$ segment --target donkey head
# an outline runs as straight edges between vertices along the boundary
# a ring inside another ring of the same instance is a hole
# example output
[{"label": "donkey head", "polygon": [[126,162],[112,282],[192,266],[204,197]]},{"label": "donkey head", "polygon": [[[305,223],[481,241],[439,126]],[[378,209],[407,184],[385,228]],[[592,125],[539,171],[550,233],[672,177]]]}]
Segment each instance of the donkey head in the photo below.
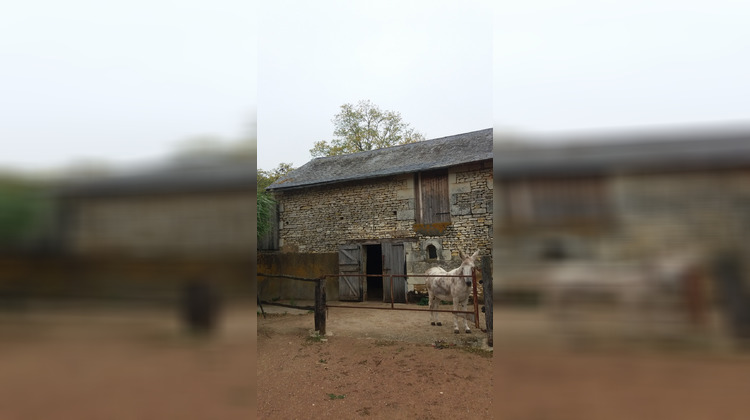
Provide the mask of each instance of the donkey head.
[{"label": "donkey head", "polygon": [[460,267],[460,274],[464,276],[463,279],[469,288],[472,284],[472,280],[471,276],[472,274],[472,270],[475,266],[475,262],[479,252],[478,249],[475,253],[468,257],[461,251],[459,251],[459,255],[462,260],[462,263]]}]

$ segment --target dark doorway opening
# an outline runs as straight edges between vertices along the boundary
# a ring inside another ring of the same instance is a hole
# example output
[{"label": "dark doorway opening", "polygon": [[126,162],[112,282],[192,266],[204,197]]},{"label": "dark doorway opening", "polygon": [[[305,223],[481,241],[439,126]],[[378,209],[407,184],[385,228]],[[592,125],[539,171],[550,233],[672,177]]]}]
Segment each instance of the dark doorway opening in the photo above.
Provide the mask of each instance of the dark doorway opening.
[{"label": "dark doorway opening", "polygon": [[383,258],[381,245],[366,245],[366,274],[371,275],[378,275],[373,277],[367,277],[367,300],[379,301],[383,301],[383,279],[382,275],[383,271]]}]

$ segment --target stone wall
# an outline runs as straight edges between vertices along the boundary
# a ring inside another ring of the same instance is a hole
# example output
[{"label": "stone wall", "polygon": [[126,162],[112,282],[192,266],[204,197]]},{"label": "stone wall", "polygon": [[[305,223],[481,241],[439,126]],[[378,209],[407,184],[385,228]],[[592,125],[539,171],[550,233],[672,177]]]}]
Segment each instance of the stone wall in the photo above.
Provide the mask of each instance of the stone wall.
[{"label": "stone wall", "polygon": [[[441,232],[420,233],[415,228],[415,175],[411,174],[278,192],[280,231],[280,248],[284,252],[319,253],[338,252],[339,245],[368,240],[375,242],[385,239],[405,239],[407,258],[407,272],[420,273],[434,265],[454,266],[459,250],[470,253],[480,249],[480,255],[490,255],[492,244],[493,203],[492,161],[450,168],[448,174],[451,215],[451,224]],[[430,260],[427,254],[427,245],[434,245],[438,250],[438,258]]]},{"label": "stone wall", "polygon": [[[554,241],[560,242],[569,258],[589,260],[613,261],[645,259],[663,250],[696,249],[704,255],[708,264],[723,250],[739,250],[746,258],[750,258],[749,247],[745,244],[750,236],[750,170],[713,171],[640,174],[622,174],[604,179],[612,211],[612,220],[594,231],[582,231],[572,227],[545,228],[510,231],[503,229],[503,219],[498,217],[498,233],[495,253],[496,265],[504,268],[498,275],[502,287],[535,289],[546,268],[559,262],[544,259],[544,248]],[[500,212],[506,203],[499,201]]]},{"label": "stone wall", "polygon": [[147,196],[78,198],[69,200],[66,204],[66,216],[64,226],[64,245],[67,251],[76,255],[131,255],[141,257],[173,255],[227,255],[248,256],[253,253],[256,240],[254,218],[255,198],[248,190],[236,192],[193,194],[170,194]]},{"label": "stone wall", "polygon": [[322,187],[314,187],[284,192],[276,196],[279,203],[279,215],[280,249],[288,252],[315,253],[338,252],[339,246],[353,240],[376,239],[411,236],[414,210],[414,194],[413,177],[409,175],[387,178],[373,181],[351,182]]},{"label": "stone wall", "polygon": [[663,248],[671,248],[687,245],[692,243],[709,251],[741,245],[750,236],[750,171],[719,171],[655,175],[623,176],[612,180],[612,193],[618,209],[618,223],[620,227],[620,239],[627,244],[622,253],[637,254]]},{"label": "stone wall", "polygon": [[[407,256],[407,266],[410,273],[422,273],[431,267],[440,266],[446,269],[456,268],[460,264],[459,251],[469,254],[479,250],[481,256],[490,256],[492,252],[493,228],[493,195],[492,162],[486,162],[454,168],[449,172],[449,190],[451,209],[451,225],[447,227],[445,234],[433,236],[419,235],[418,241],[412,243],[410,256]],[[439,259],[428,259],[427,248],[430,244],[438,249]],[[410,284],[423,282],[423,279],[410,281]]]}]

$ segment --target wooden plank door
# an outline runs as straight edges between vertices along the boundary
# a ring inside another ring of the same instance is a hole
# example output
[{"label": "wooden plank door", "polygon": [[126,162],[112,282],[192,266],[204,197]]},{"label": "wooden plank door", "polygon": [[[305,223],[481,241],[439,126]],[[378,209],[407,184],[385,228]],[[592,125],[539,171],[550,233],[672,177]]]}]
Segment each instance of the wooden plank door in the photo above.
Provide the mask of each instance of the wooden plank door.
[{"label": "wooden plank door", "polygon": [[[383,243],[382,248],[384,263],[383,269],[384,273],[383,282],[383,292],[384,302],[391,302],[391,293],[390,278],[386,276],[390,274],[405,275],[405,252],[403,243]],[[393,298],[394,302],[402,303],[406,303],[406,277],[393,277]]]},{"label": "wooden plank door", "polygon": [[447,172],[431,172],[421,174],[421,183],[422,195],[421,199],[422,209],[422,223],[427,224],[446,222],[450,222],[450,204]]},{"label": "wooden plank door", "polygon": [[362,253],[361,246],[357,244],[342,245],[339,249],[339,274],[342,274],[339,278],[339,300],[348,301],[362,301],[362,281],[363,277],[355,276],[346,276],[354,274],[362,274]]}]

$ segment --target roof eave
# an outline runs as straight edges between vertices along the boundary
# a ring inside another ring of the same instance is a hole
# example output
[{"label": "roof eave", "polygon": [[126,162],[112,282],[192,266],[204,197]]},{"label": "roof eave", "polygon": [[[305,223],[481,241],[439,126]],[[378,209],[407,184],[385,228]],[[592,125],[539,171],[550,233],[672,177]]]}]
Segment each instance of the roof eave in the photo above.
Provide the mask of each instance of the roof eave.
[{"label": "roof eave", "polygon": [[494,160],[490,157],[488,158],[480,159],[463,162],[458,164],[442,165],[435,166],[415,171],[402,171],[373,175],[368,175],[356,177],[342,178],[320,182],[312,183],[299,184],[288,186],[281,185],[275,188],[273,184],[266,188],[265,190],[270,192],[284,190],[292,190],[306,188],[325,186],[334,184],[382,178],[429,171],[445,169],[474,163],[484,162]]}]

